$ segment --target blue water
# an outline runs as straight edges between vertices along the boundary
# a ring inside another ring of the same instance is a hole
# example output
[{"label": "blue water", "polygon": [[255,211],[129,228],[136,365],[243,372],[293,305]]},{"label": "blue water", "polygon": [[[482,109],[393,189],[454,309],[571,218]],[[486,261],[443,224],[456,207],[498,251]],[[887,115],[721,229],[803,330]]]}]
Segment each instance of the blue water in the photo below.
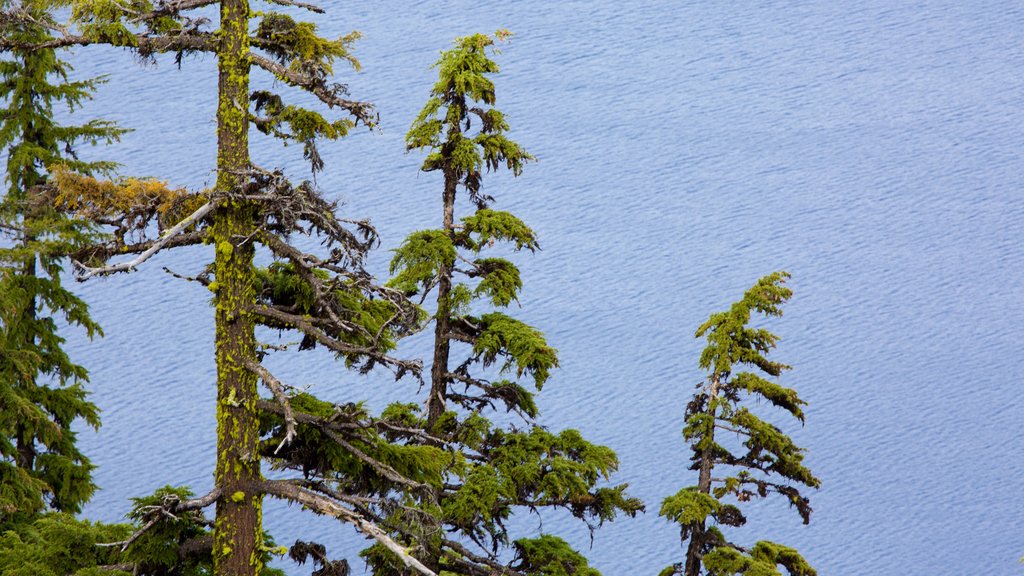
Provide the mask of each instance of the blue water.
[{"label": "blue water", "polygon": [[[518,314],[546,331],[563,364],[541,395],[542,421],[556,428],[572,426],[619,451],[623,470],[616,476],[649,504],[647,515],[608,524],[594,535],[557,515],[523,520],[522,536],[542,529],[568,535],[606,575],[651,574],[683,557],[676,529],[656,516],[661,498],[693,483],[680,433],[683,407],[700,375],[693,331],[707,315],[728,305],[759,276],[780,268],[792,272],[795,297],[773,328],[784,337],[777,358],[796,367],[782,379],[808,400],[806,427],[789,427],[823,485],[812,497],[813,521],[807,527],[782,503],[757,504],[735,540],[773,539],[799,548],[821,574],[1020,574],[1024,546],[1021,424],[1024,263],[1024,10],[1015,2],[547,2],[528,0],[513,3],[443,2],[336,4],[320,23],[328,35],[362,30],[358,51],[365,72],[340,74],[355,97],[375,102],[381,114],[381,133],[361,133],[323,149],[328,168],[318,181],[348,216],[373,218],[384,240],[372,266],[383,272],[388,253],[409,231],[438,225],[439,179],[417,171],[420,156],[404,154],[402,138],[434,80],[430,65],[455,36],[507,27],[518,34],[500,57],[499,106],[510,118],[516,139],[541,159],[519,178],[487,177],[485,189],[538,230],[544,251],[521,259],[526,287]],[[75,356],[92,370],[94,399],[104,409],[104,428],[81,436],[103,489],[86,511],[90,517],[114,522],[129,508],[127,499],[168,483],[210,489],[214,455],[212,315],[204,289],[169,277],[160,267],[195,273],[211,254],[194,250],[159,256],[135,273],[80,286],[109,335],[90,344],[73,335]],[[198,188],[213,180],[215,63],[207,57],[140,68],[127,53],[99,48],[81,51],[75,59],[80,75],[111,75],[88,114],[117,119],[136,130],[119,147],[99,152],[122,161],[125,173],[153,175]],[[417,392],[414,383],[359,377],[321,354],[276,358],[270,363],[281,378],[338,401],[368,398],[373,407]],[[350,559],[362,543],[349,528],[275,504],[266,521],[280,542],[316,537]],[[305,174],[300,151],[253,139],[258,163]],[[423,354],[425,340],[404,347],[407,354]]]}]

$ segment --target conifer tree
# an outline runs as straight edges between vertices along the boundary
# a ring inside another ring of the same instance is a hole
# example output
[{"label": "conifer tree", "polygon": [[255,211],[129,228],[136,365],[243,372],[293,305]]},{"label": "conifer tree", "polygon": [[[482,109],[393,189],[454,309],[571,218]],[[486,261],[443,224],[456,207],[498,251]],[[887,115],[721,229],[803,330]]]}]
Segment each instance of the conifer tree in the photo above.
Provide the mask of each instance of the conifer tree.
[{"label": "conifer tree", "polygon": [[[556,352],[536,329],[500,311],[482,311],[488,307],[505,308],[516,302],[522,283],[519,269],[508,259],[481,255],[497,243],[510,245],[513,251],[537,249],[536,234],[514,214],[489,208],[494,199],[482,190],[483,173],[504,167],[517,176],[533,157],[506,136],[510,125],[495,107],[495,86],[490,76],[500,71],[487,52],[494,50],[494,38],[479,34],[458,39],[437,63],[438,79],[406,138],[408,149],[428,152],[421,170],[439,173],[443,181],[440,229],[414,232],[394,253],[391,284],[423,302],[436,288],[433,358],[425,414],[407,407],[404,418],[424,428],[437,444],[459,452],[447,472],[443,487],[422,497],[419,514],[428,520],[419,522],[405,511],[394,514],[390,525],[404,525],[401,540],[416,542],[415,531],[436,535],[439,527],[456,537],[417,538],[426,565],[449,574],[519,573],[528,574],[596,573],[583,557],[554,535],[512,541],[504,524],[516,509],[560,507],[589,522],[604,522],[623,512],[632,515],[643,508],[639,501],[625,494],[626,485],[598,488],[597,483],[619,467],[612,450],[589,443],[574,429],[555,434],[533,423],[538,411],[532,393],[517,381],[526,376],[539,392],[558,362]],[[528,426],[524,430],[495,427],[487,418],[486,412],[497,407],[520,414]],[[401,574],[389,559],[371,550],[366,553],[377,574]],[[456,222],[456,197],[461,191],[476,209]],[[498,552],[508,546],[516,552],[514,561],[499,563]],[[497,367],[498,380],[488,379],[487,367]],[[500,30],[495,37],[503,40],[509,33]]]},{"label": "conifer tree", "polygon": [[[95,490],[90,460],[77,448],[72,424],[80,420],[93,427],[99,426],[98,408],[87,399],[85,368],[73,362],[63,348],[64,339],[57,330],[59,322],[84,329],[89,337],[100,334],[100,328],[90,317],[86,304],[61,284],[64,257],[97,239],[92,224],[68,217],[53,209],[51,197],[44,191],[53,166],[85,175],[112,169],[111,163],[79,160],[74,150],[82,144],[111,143],[124,132],[111,123],[97,120],[81,125],[59,125],[54,119],[55,107],[77,110],[97,86],[98,80],[70,81],[70,67],[52,48],[39,50],[15,49],[0,65],[0,99],[6,104],[0,112],[0,144],[7,152],[6,180],[8,187],[0,206],[0,531],[18,521],[27,521],[45,509],[77,513]],[[39,22],[48,18],[43,1],[25,0],[20,7],[31,18],[0,21],[0,36],[27,44],[51,40],[46,27]]]},{"label": "conifer tree", "polygon": [[[249,124],[266,134],[300,144],[314,172],[324,168],[317,146],[319,139],[339,139],[359,123],[370,125],[376,120],[370,105],[346,99],[346,87],[330,81],[337,60],[359,66],[348,50],[356,34],[329,41],[317,35],[315,26],[275,11],[255,12],[246,0],[190,0],[174,2],[70,0],[70,21],[60,24],[17,5],[4,5],[3,21],[39,24],[55,36],[50,40],[4,36],[0,49],[37,50],[98,43],[130,48],[141,58],[154,59],[163,52],[174,53],[178,63],[188,53],[209,52],[218,58],[217,183],[211,190],[175,189],[158,180],[129,178],[101,180],[66,169],[55,171],[46,189],[59,209],[106,225],[110,239],[76,252],[79,280],[133,270],[162,249],[206,243],[212,246],[214,263],[190,279],[205,285],[215,296],[218,441],[214,491],[198,498],[162,497],[148,508],[138,531],[120,544],[133,571],[142,569],[149,561],[132,552],[155,533],[168,532],[167,522],[216,503],[213,538],[207,548],[215,575],[261,573],[268,545],[262,528],[262,501],[265,494],[288,499],[315,511],[337,517],[383,545],[409,565],[430,573],[363,513],[358,504],[334,483],[308,480],[317,468],[309,461],[325,451],[335,459],[324,462],[323,475],[345,472],[353,487],[376,487],[396,474],[388,459],[405,458],[402,487],[435,470],[439,447],[393,446],[381,440],[379,426],[391,431],[402,429],[379,420],[368,424],[360,412],[347,413],[305,394],[289,398],[284,385],[260,363],[264,356],[281,346],[257,344],[256,325],[302,334],[301,350],[321,345],[364,371],[383,364],[399,375],[420,372],[420,364],[388,356],[396,337],[416,321],[418,312],[399,292],[375,285],[361,267],[367,251],[377,242],[373,229],[365,221],[343,220],[310,182],[294,185],[279,171],[253,166],[248,155]],[[308,92],[344,116],[330,121],[321,113],[290,104],[274,92],[250,88],[250,67],[262,68],[281,82]],[[305,472],[295,480],[264,480],[260,464],[268,458]],[[318,235],[326,249],[316,254],[297,249],[288,239],[295,233]],[[210,31],[207,19],[190,16],[192,10],[215,5],[220,7],[219,29]],[[253,263],[257,243],[275,260],[260,270]],[[323,12],[318,7],[289,0],[269,2]],[[256,386],[262,379],[274,401],[260,400]],[[361,464],[382,477],[377,479],[352,467]],[[189,540],[164,541],[170,547],[184,548]],[[109,259],[134,254],[134,259],[112,263]],[[305,544],[292,554],[304,558]]]},{"label": "conifer tree", "polygon": [[[283,346],[256,342],[257,325],[301,335],[300,350],[322,345],[364,372],[378,366],[419,377],[422,363],[391,357],[397,338],[421,328],[422,312],[397,289],[377,286],[361,266],[377,237],[367,222],[341,219],[312,183],[291,184],[281,172],[254,166],[248,156],[249,124],[268,135],[301,144],[313,171],[325,168],[317,142],[341,137],[358,124],[372,125],[376,117],[368,104],[345,99],[346,86],[330,82],[336,60],[358,64],[348,51],[355,34],[331,41],[317,36],[315,26],[279,13],[253,11],[246,0],[189,0],[174,2],[71,0],[71,22],[49,26],[56,39],[42,42],[0,41],[0,48],[41,48],[99,43],[128,47],[142,58],[205,51],[218,57],[218,179],[212,190],[175,189],[159,181],[128,178],[102,181],[66,170],[55,173],[51,185],[56,207],[108,225],[111,239],[77,252],[80,279],[133,270],[161,250],[203,243],[211,245],[214,263],[190,277],[214,293],[218,403],[217,467],[213,492],[195,499],[169,495],[148,506],[140,528],[121,544],[127,555],[118,562],[138,571],[148,560],[131,554],[145,539],[169,530],[167,523],[217,503],[210,554],[215,575],[253,575],[262,571],[268,546],[262,527],[261,504],[267,494],[342,520],[376,542],[363,554],[379,574],[528,574],[593,573],[582,556],[551,535],[509,543],[503,523],[515,507],[562,506],[582,518],[608,519],[618,510],[634,513],[641,505],[624,494],[625,486],[596,489],[597,482],[618,466],[612,451],[588,443],[572,430],[555,435],[535,426],[526,431],[494,429],[478,412],[460,416],[444,407],[432,422],[412,404],[396,404],[372,416],[356,398],[343,403],[290,392],[260,361]],[[542,384],[557,360],[538,332],[500,313],[478,318],[485,330],[474,335],[474,362],[501,364]],[[470,218],[476,227],[458,247],[471,250],[469,242],[521,239],[533,248],[532,233],[516,219],[482,210]],[[305,90],[346,116],[337,120],[288,103],[278,94],[249,86],[251,66],[270,72],[278,81]],[[527,415],[534,413],[531,397],[519,385],[466,376],[486,392],[476,400],[442,390],[444,402],[481,406],[497,398]],[[518,288],[514,266],[477,259],[476,267],[497,270],[478,283],[479,292],[506,306]],[[500,135],[507,127],[493,111],[480,118],[492,123],[484,135],[499,147],[484,148],[483,165],[528,159]],[[347,574],[347,560],[329,560],[322,545],[297,541],[288,554],[298,562],[312,560],[322,573]],[[296,232],[319,236],[326,249],[317,253],[302,251],[288,240]],[[193,8],[220,5],[219,29],[211,32],[205,20],[188,16]],[[260,462],[297,473],[290,479],[263,479]],[[518,554],[511,567],[498,558],[499,549],[512,544]],[[274,260],[264,269],[253,264],[257,244]],[[179,558],[194,539],[174,538],[169,545]],[[465,329],[451,322],[470,319],[464,311],[451,308],[449,329]],[[2,17],[13,20],[29,18],[23,10],[9,9]],[[321,10],[292,0],[272,0],[278,4]],[[270,399],[257,396],[257,381],[269,388]],[[462,297],[454,284],[445,303]],[[480,166],[457,178],[479,178]],[[484,552],[470,550],[466,541],[480,543]],[[137,257],[112,263],[110,259],[134,253]],[[478,54],[489,44],[476,38]]]},{"label": "conifer tree", "polygon": [[790,274],[780,271],[762,278],[726,311],[713,314],[697,330],[696,337],[706,337],[707,343],[698,364],[709,373],[686,409],[684,435],[693,452],[691,469],[698,472],[698,482],[663,500],[660,515],[679,525],[687,551],[685,561],[666,568],[660,575],[778,575],[780,565],[792,576],[816,576],[816,572],[795,549],[768,541],[759,541],[750,549],[735,544],[715,525],[739,527],[747,522],[738,504],[771,494],[782,495],[795,508],[805,524],[810,521],[811,507],[796,485],[817,488],[821,482],[803,464],[804,452],[783,431],[753,414],[748,406],[755,398],[782,409],[803,423],[803,402],[795,391],[754,372],[736,371],[747,366],[775,378],[790,367],[765,357],[780,340],[772,331],[748,326],[754,313],[770,317],[782,316],[782,306],[793,293],[784,283]]}]

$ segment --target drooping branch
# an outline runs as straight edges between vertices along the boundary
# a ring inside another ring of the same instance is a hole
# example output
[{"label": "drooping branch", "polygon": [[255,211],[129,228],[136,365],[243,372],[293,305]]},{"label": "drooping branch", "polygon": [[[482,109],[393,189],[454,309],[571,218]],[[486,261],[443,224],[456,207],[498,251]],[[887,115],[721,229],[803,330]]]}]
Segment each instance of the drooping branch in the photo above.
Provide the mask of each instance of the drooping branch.
[{"label": "drooping branch", "polygon": [[[297,72],[258,54],[251,53],[249,57],[251,62],[287,84],[307,90],[330,107],[339,107],[349,112],[357,121],[369,126],[374,126],[377,121],[372,105],[368,103],[345,99],[340,96],[343,87],[339,85],[329,85],[323,80]],[[260,46],[260,40],[254,38],[252,41],[255,46]]]},{"label": "drooping branch", "polygon": [[133,260],[112,265],[94,268],[86,266],[80,262],[72,261],[76,271],[76,279],[82,282],[94,276],[110,275],[116,273],[134,270],[134,268],[161,250],[169,241],[195,222],[199,221],[214,209],[217,205],[217,201],[211,201],[204,204],[187,217],[165,232],[162,238],[156,241],[152,245]]},{"label": "drooping branch", "polygon": [[289,400],[284,391],[283,386],[278,379],[271,374],[268,370],[252,358],[245,358],[245,367],[252,372],[258,375],[270,390],[282,409],[286,428],[286,433],[284,438],[275,450],[275,454],[283,447],[291,442],[296,435],[296,420]]},{"label": "drooping branch", "polygon": [[351,524],[360,532],[376,541],[396,555],[407,568],[411,568],[426,576],[437,576],[437,574],[414,557],[410,555],[406,549],[390,537],[384,530],[355,511],[347,508],[327,497],[304,489],[291,483],[271,480],[261,482],[258,487],[265,493],[300,504],[318,513],[331,516]]}]

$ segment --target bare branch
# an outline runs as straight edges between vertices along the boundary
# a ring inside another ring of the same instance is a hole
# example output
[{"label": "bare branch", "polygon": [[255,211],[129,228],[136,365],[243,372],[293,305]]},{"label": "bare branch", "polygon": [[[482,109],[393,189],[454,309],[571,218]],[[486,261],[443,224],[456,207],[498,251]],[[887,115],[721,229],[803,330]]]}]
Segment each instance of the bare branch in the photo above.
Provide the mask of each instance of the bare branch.
[{"label": "bare branch", "polygon": [[296,435],[296,420],[288,398],[285,394],[281,382],[276,378],[263,366],[251,358],[246,358],[244,364],[247,369],[260,377],[266,385],[271,391],[275,398],[282,408],[285,421],[286,431],[285,437],[275,450],[275,455],[284,446],[290,443]]},{"label": "bare branch", "polygon": [[311,492],[288,482],[274,481],[263,481],[258,485],[264,493],[295,502],[321,514],[328,515],[354,525],[358,531],[375,540],[399,557],[406,567],[414,569],[425,576],[438,576],[434,572],[408,553],[406,549],[395,541],[381,528],[358,513],[343,506],[328,497]]},{"label": "bare branch", "polygon": [[325,10],[316,5],[292,0],[265,0],[270,3],[287,6],[292,6],[302,8],[318,14],[324,14]]},{"label": "bare branch", "polygon": [[209,201],[173,227],[166,231],[163,237],[134,259],[130,261],[108,266],[93,268],[88,267],[77,261],[72,261],[77,273],[76,279],[82,282],[94,276],[107,275],[125,271],[132,271],[137,266],[148,259],[163,248],[171,239],[180,233],[186,228],[204,217],[216,207],[217,201]]}]

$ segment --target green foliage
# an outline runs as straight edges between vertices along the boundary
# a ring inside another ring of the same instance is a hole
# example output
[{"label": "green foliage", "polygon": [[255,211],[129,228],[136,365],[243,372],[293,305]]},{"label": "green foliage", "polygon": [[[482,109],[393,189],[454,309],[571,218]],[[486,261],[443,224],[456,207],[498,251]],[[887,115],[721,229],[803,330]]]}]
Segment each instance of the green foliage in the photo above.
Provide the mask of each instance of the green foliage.
[{"label": "green foliage", "polygon": [[[796,508],[805,524],[809,522],[811,510],[808,500],[794,484],[815,488],[821,483],[803,464],[804,450],[778,427],[757,417],[742,401],[752,397],[765,400],[803,422],[802,401],[795,391],[752,372],[733,373],[738,366],[754,367],[775,378],[790,366],[767,359],[766,354],[776,347],[779,337],[768,330],[748,327],[754,312],[766,316],[782,316],[782,306],[793,293],[783,285],[789,274],[777,272],[761,279],[726,311],[713,314],[697,331],[697,337],[706,337],[707,343],[698,364],[709,373],[706,382],[687,407],[683,434],[693,450],[693,469],[699,470],[699,483],[663,500],[660,515],[680,525],[682,539],[689,541],[686,563],[668,567],[663,573],[698,576],[702,560],[707,575],[779,575],[776,566],[782,565],[793,575],[811,575],[816,574],[793,549],[763,541],[749,552],[731,543],[716,528],[707,526],[708,519],[719,525],[740,526],[747,522],[738,507],[722,500],[729,497],[740,503],[778,493]],[[734,434],[739,438],[740,450],[727,446],[715,434]]]},{"label": "green foliage", "polygon": [[257,45],[283,64],[296,71],[308,72],[314,68],[316,76],[322,78],[334,74],[333,66],[336,59],[341,59],[349,63],[354,69],[359,70],[360,64],[351,52],[351,45],[362,36],[356,31],[335,40],[330,40],[320,37],[316,32],[316,25],[310,22],[297,22],[289,16],[281,13],[270,12],[264,14],[256,28],[254,37]]},{"label": "green foliage", "polygon": [[118,564],[119,547],[101,547],[96,544],[123,540],[132,532],[129,525],[107,525],[78,520],[67,514],[52,513],[39,516],[32,522],[19,525],[0,535],[0,574],[7,576],[97,576],[101,574],[116,576],[127,576],[131,572],[122,570],[100,571],[98,567]]},{"label": "green foliage", "polygon": [[457,239],[461,245],[477,253],[483,248],[492,245],[497,241],[513,243],[515,250],[528,249],[532,251],[536,250],[539,246],[534,232],[518,218],[510,213],[488,209],[480,209],[470,216],[462,218],[463,228]]},{"label": "green foliage", "polygon": [[[369,424],[370,416],[361,405],[353,404],[339,406],[318,399],[308,393],[301,393],[289,398],[294,411],[316,417],[316,422],[298,423],[296,438],[281,449],[276,450],[286,432],[284,419],[277,414],[263,413],[261,417],[261,432],[265,437],[271,462],[278,467],[301,470],[306,475],[314,475],[345,483],[347,489],[360,494],[384,495],[403,487],[386,473],[391,471],[412,482],[440,488],[447,469],[458,464],[459,459],[438,447],[393,442]],[[382,420],[399,424],[414,419],[412,406],[392,405],[382,416]]]},{"label": "green foliage", "polygon": [[[372,348],[384,353],[395,348],[397,333],[391,327],[398,309],[392,301],[374,298],[364,292],[359,279],[343,278],[333,279],[327,271],[318,268],[304,273],[292,262],[275,261],[265,268],[256,268],[255,273],[257,302],[292,310],[298,314],[312,318],[336,317],[344,324],[320,326],[323,332],[336,340],[362,348]],[[300,345],[301,349],[314,348],[317,340],[307,334]],[[360,353],[345,355],[346,361],[355,362],[361,358]],[[268,320],[263,323],[273,328],[292,328]],[[317,282],[316,288],[310,280]]]},{"label": "green foliage", "polygon": [[427,291],[435,285],[440,269],[452,266],[456,259],[456,250],[450,237],[441,230],[424,230],[411,233],[395,252],[388,271],[393,275],[388,285],[411,295]]},{"label": "green foliage", "polygon": [[280,96],[271,92],[261,90],[253,92],[251,99],[254,105],[254,112],[263,116],[254,118],[255,127],[263,133],[274,136],[287,142],[295,141],[302,144],[304,158],[310,162],[313,172],[321,171],[324,167],[324,163],[317,147],[317,139],[336,140],[346,136],[355,125],[354,121],[348,118],[329,121],[320,113],[297,106],[285,104]]},{"label": "green foliage", "polygon": [[[503,115],[493,108],[482,108],[476,104],[492,107],[496,102],[494,82],[487,76],[499,72],[499,67],[487,54],[493,50],[494,39],[485,35],[477,34],[455,40],[455,48],[443,52],[441,58],[437,63],[438,79],[425,106],[415,120],[406,137],[407,149],[428,149],[428,154],[422,166],[423,171],[442,170],[449,177],[461,183],[479,208],[484,208],[492,198],[480,194],[482,169],[495,170],[503,163],[515,176],[520,174],[526,162],[535,158],[503,134],[510,128]],[[469,134],[474,118],[478,121],[479,128],[476,134]],[[507,33],[499,32],[498,39],[507,38]]]},{"label": "green foliage", "polygon": [[517,540],[514,544],[518,562],[514,567],[524,573],[541,576],[600,576],[600,572],[590,567],[585,557],[574,550],[563,540],[551,535],[543,535],[537,538]]},{"label": "green foliage", "polygon": [[776,566],[782,566],[790,576],[817,576],[816,572],[795,549],[766,541],[759,541],[749,553],[728,547],[719,547],[704,556],[703,562],[709,576],[783,576]]},{"label": "green foliage", "polygon": [[539,391],[550,376],[550,370],[558,366],[556,350],[548,345],[540,332],[526,324],[499,312],[493,312],[479,317],[480,331],[473,345],[473,353],[482,360],[485,366],[491,365],[499,358],[503,359],[500,371],[507,372],[514,368],[518,377],[526,373],[532,377]]},{"label": "green foliage", "polygon": [[[12,50],[9,59],[0,63],[0,97],[5,102],[0,114],[0,146],[7,148],[7,192],[0,206],[0,387],[0,529],[25,521],[46,508],[77,513],[95,490],[91,475],[93,464],[76,448],[74,424],[79,421],[95,428],[99,426],[98,408],[86,399],[87,370],[71,361],[63,348],[64,338],[58,334],[58,322],[83,329],[90,338],[102,332],[90,317],[85,303],[61,285],[64,257],[97,240],[93,226],[58,213],[41,187],[48,183],[50,166],[60,164],[67,170],[88,174],[110,170],[112,163],[81,161],[73,152],[77,145],[115,142],[124,131],[109,122],[95,121],[79,126],[63,126],[54,121],[55,107],[77,110],[89,97],[101,80],[69,81],[70,67],[52,50]],[[34,20],[6,19],[0,26],[4,40],[28,43],[50,40],[45,24],[51,22],[46,2],[26,2],[22,6]]]}]

